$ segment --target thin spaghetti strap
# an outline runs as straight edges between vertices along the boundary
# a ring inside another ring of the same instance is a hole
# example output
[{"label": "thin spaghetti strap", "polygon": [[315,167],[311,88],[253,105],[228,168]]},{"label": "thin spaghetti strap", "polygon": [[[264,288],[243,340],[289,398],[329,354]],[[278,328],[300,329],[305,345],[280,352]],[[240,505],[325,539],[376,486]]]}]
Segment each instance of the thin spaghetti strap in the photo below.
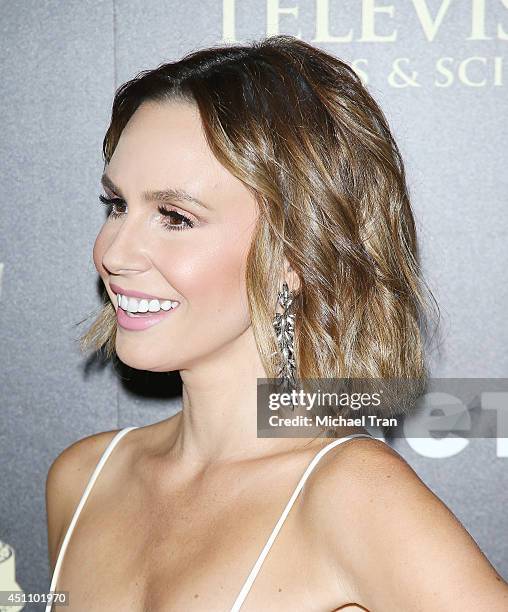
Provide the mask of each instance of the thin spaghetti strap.
[{"label": "thin spaghetti strap", "polygon": [[265,559],[280,530],[296,499],[303,487],[307,479],[323,455],[339,444],[356,437],[366,437],[375,439],[371,434],[352,434],[335,440],[321,449],[311,461],[297,485],[293,493],[272,532],[245,582],[232,607],[230,612],[238,612],[243,604]]},{"label": "thin spaghetti strap", "polygon": [[[66,533],[61,547],[58,556],[55,566],[49,591],[54,591],[57,583],[58,577],[61,567],[66,549],[80,513],[99,474],[112,451],[121,438],[130,431],[137,428],[136,426],[130,426],[121,430],[112,438],[99,460],[88,482],[73,516]],[[45,612],[51,612],[52,602],[50,601],[46,604]]]}]

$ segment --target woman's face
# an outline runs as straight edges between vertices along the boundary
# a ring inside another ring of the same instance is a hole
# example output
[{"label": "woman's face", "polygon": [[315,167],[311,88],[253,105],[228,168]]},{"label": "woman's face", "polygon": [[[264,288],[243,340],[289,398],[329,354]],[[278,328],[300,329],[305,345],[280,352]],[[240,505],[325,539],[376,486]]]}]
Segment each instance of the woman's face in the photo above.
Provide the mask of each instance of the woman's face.
[{"label": "woman's face", "polygon": [[[183,369],[220,351],[246,331],[250,326],[245,283],[246,258],[251,242],[258,212],[255,199],[243,184],[226,170],[213,156],[205,140],[198,111],[194,106],[183,102],[159,103],[143,103],[131,118],[122,133],[114,153],[105,171],[103,182],[105,197],[118,199],[98,235],[93,250],[94,263],[104,283],[113,304],[118,309],[116,295],[110,285],[180,302],[160,322],[141,331],[126,329],[117,323],[116,350],[121,361],[134,368],[152,371],[170,371]],[[202,206],[192,200],[171,195],[162,202],[145,200],[143,191],[183,190],[200,201]],[[160,205],[170,213],[160,212]]]}]

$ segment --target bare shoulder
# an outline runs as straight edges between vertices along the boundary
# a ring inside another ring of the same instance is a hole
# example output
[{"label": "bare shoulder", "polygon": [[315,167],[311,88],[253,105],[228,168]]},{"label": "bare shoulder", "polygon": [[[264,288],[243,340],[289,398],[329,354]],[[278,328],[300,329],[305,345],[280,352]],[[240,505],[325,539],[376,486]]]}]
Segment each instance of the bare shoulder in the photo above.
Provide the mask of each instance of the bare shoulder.
[{"label": "bare shoulder", "polygon": [[305,522],[322,545],[326,561],[336,568],[338,576],[346,576],[351,590],[360,604],[376,611],[456,610],[467,611],[486,609],[497,612],[508,609],[508,585],[492,566],[471,536],[447,506],[426,485],[402,456],[382,441],[357,438],[341,444],[325,455],[308,482],[309,486],[305,494]]},{"label": "bare shoulder", "polygon": [[90,435],[73,443],[60,452],[51,465],[48,471],[45,490],[49,556],[50,566],[54,568],[61,541],[92,473],[106,447],[119,430],[113,430]]}]

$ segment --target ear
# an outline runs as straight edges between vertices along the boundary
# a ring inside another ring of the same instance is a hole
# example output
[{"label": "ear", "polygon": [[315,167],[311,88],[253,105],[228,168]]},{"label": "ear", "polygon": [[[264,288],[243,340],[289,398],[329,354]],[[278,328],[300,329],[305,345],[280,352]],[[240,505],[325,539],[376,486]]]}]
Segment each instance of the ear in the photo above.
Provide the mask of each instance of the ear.
[{"label": "ear", "polygon": [[297,273],[292,268],[286,258],[284,258],[284,279],[286,282],[290,291],[297,293],[300,291],[301,285],[300,279]]}]

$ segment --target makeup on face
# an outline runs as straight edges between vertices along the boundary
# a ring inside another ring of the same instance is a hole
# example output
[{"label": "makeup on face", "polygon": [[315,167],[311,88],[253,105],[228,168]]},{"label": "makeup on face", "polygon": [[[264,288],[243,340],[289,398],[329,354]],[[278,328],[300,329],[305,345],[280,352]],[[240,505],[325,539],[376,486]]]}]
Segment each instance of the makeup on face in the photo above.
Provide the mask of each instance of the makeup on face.
[{"label": "makeup on face", "polygon": [[143,105],[138,108],[124,129],[113,154],[104,170],[102,183],[109,214],[95,241],[93,260],[116,310],[117,324],[116,349],[121,360],[135,368],[156,371],[180,370],[213,353],[221,353],[227,345],[240,339],[251,325],[245,281],[246,262],[258,215],[257,202],[250,190],[215,158],[204,136],[198,109],[187,104],[173,103]]},{"label": "makeup on face", "polygon": [[146,329],[155,325],[161,321],[181,304],[177,301],[154,296],[137,290],[125,289],[111,282],[108,287],[116,294],[116,300],[118,308],[116,312],[118,324],[125,329],[135,331],[140,331]]},{"label": "makeup on face", "polygon": [[129,312],[120,307],[118,307],[116,312],[118,324],[124,329],[132,331],[142,331],[150,328],[164,320],[166,318],[173,315],[175,309],[171,309],[167,311],[162,310],[153,313],[149,312],[142,314],[141,313],[135,314]]}]

